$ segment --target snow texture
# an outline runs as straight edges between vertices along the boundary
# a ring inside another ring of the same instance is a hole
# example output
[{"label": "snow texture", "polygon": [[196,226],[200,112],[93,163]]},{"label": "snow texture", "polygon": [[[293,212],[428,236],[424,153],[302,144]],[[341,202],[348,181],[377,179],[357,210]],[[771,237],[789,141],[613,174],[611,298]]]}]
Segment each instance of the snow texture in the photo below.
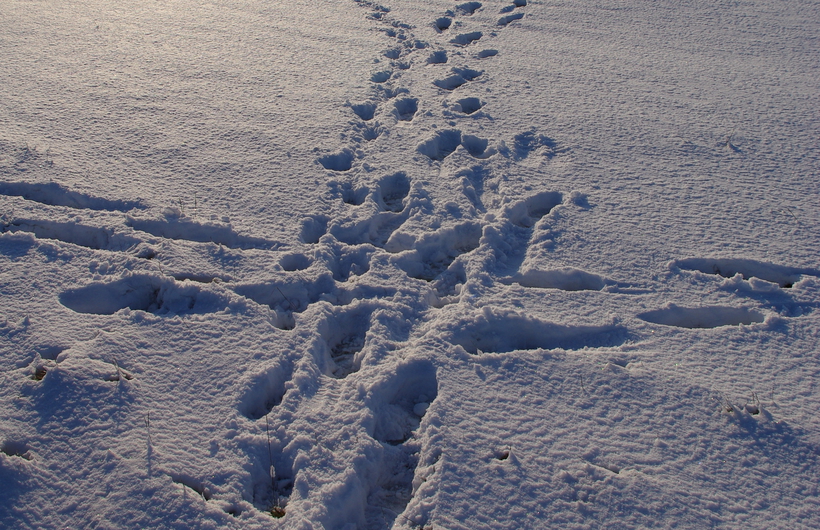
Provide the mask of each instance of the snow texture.
[{"label": "snow texture", "polygon": [[820,148],[820,4],[816,0],[727,2],[486,0],[481,2],[336,0],[174,2],[6,0],[0,3],[0,449],[0,529],[161,528],[338,530],[668,528],[820,528],[820,321]]}]

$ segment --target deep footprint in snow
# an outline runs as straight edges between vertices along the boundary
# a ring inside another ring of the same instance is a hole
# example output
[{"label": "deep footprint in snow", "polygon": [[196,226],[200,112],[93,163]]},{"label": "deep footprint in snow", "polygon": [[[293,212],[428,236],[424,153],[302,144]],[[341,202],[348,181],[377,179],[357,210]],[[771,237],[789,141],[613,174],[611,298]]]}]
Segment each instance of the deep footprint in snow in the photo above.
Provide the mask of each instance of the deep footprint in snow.
[{"label": "deep footprint in snow", "polygon": [[438,384],[435,367],[429,361],[415,360],[399,366],[391,379],[373,389],[374,401],[373,405],[375,421],[372,436],[381,443],[392,445],[404,444],[419,427],[420,420],[426,413],[430,404],[438,397]]},{"label": "deep footprint in snow", "polygon": [[460,46],[466,46],[472,43],[477,41],[483,37],[483,33],[479,31],[461,34],[460,34],[451,39],[450,43]]},{"label": "deep footprint in snow", "polygon": [[157,314],[169,315],[196,312],[211,312],[220,310],[227,306],[227,301],[215,293],[204,291],[196,284],[189,282],[179,283],[169,277],[147,274],[136,274],[111,282],[97,282],[78,288],[65,291],[59,297],[60,303],[76,312],[90,314],[111,315],[122,309],[140,310]]},{"label": "deep footprint in snow", "polygon": [[475,113],[483,107],[483,104],[479,98],[475,97],[466,97],[468,98],[463,98],[456,101],[459,106],[459,110],[465,114],[469,115]]},{"label": "deep footprint in snow", "polygon": [[360,118],[365,121],[368,121],[373,119],[377,108],[377,104],[372,102],[364,102],[366,103],[352,104],[350,106],[351,110]]},{"label": "deep footprint in snow", "polygon": [[747,259],[720,258],[716,259],[702,258],[691,258],[674,261],[673,265],[683,270],[698,271],[707,274],[713,274],[732,279],[738,273],[746,280],[754,277],[777,284],[783,288],[790,288],[801,279],[802,275],[820,276],[820,270],[789,267]]},{"label": "deep footprint in snow", "polygon": [[404,209],[404,200],[408,195],[410,191],[410,180],[404,172],[400,172],[384,177],[379,181],[376,196],[379,203],[383,205],[386,210],[398,213]]},{"label": "deep footprint in snow", "polygon": [[479,247],[482,230],[480,225],[476,223],[466,223],[447,229],[443,229],[416,242],[413,249],[408,252],[404,252],[396,256],[395,261],[398,267],[405,271],[410,277],[427,281],[432,281],[449,268],[454,261],[460,256],[471,252]]},{"label": "deep footprint in snow", "polygon": [[125,223],[136,230],[142,231],[162,238],[188,241],[200,243],[216,243],[232,249],[276,249],[282,245],[278,242],[261,238],[242,235],[234,231],[230,226],[214,224],[203,224],[184,218],[160,220],[156,219],[142,219],[128,216]]},{"label": "deep footprint in snow", "polygon": [[12,232],[22,231],[32,233],[37,239],[52,239],[96,250],[126,251],[140,244],[141,240],[124,234],[116,233],[113,230],[83,225],[72,222],[65,223],[43,220],[34,220],[16,219],[4,227],[5,231]]},{"label": "deep footprint in snow", "polygon": [[240,399],[239,408],[240,413],[252,420],[260,419],[281,403],[287,390],[286,383],[290,380],[292,371],[289,366],[279,363],[265,369],[261,372],[251,377],[249,381],[244,384],[244,388],[241,392],[242,396]]},{"label": "deep footprint in snow", "polygon": [[473,14],[483,6],[480,2],[465,2],[467,3],[460,4],[455,7],[456,12],[460,15],[465,16],[469,16]]},{"label": "deep footprint in snow", "polygon": [[453,68],[451,76],[433,81],[434,85],[445,90],[452,91],[458,88],[482,75],[483,72],[466,68]]},{"label": "deep footprint in snow", "polygon": [[354,158],[353,152],[348,149],[345,149],[338,153],[326,155],[319,158],[318,161],[325,169],[340,172],[347,171],[351,169]]},{"label": "deep footprint in snow", "polygon": [[325,216],[314,216],[303,219],[301,223],[300,238],[304,243],[313,244],[318,243],[320,239],[327,231],[327,226],[330,219]]},{"label": "deep footprint in snow", "polygon": [[669,307],[642,313],[636,316],[642,320],[652,323],[670,326],[694,329],[714,328],[728,326],[748,325],[763,322],[765,318],[763,314],[753,310],[744,308],[715,306],[708,307],[690,308],[680,307],[670,304]]},{"label": "deep footprint in snow", "polygon": [[440,17],[434,21],[434,26],[439,33],[448,29],[449,29],[452,23],[452,18],[448,17]]},{"label": "deep footprint in snow", "polygon": [[396,100],[394,103],[395,113],[398,120],[403,121],[411,121],[418,110],[418,99],[414,98],[402,98]]},{"label": "deep footprint in snow", "polygon": [[563,195],[558,192],[542,192],[528,198],[512,207],[507,214],[510,221],[514,224],[521,227],[528,228],[532,226],[540,219],[552,211],[552,209],[561,204],[563,200]]},{"label": "deep footprint in snow", "polygon": [[51,206],[63,206],[75,209],[85,209],[101,211],[121,211],[125,212],[134,209],[142,209],[146,207],[139,201],[109,200],[70,190],[59,184],[53,182],[36,184],[21,182],[0,182],[0,195],[13,196],[18,196],[28,200]]},{"label": "deep footprint in snow", "polygon": [[311,264],[311,259],[303,254],[295,253],[286,255],[281,258],[279,263],[283,270],[290,272],[307,269]]},{"label": "deep footprint in snow", "polygon": [[435,161],[441,161],[455,151],[461,143],[461,132],[458,130],[437,131],[432,137],[418,145],[417,150],[420,153]]},{"label": "deep footprint in snow", "polygon": [[506,26],[512,22],[518,20],[522,19],[524,17],[524,13],[515,13],[513,14],[504,16],[499,19],[497,23],[498,26]]},{"label": "deep footprint in snow", "polygon": [[389,528],[395,520],[405,509],[412,498],[415,471],[418,464],[420,447],[414,438],[428,409],[438,395],[438,384],[435,367],[429,361],[415,360],[399,366],[392,377],[373,388],[371,406],[374,414],[373,437],[383,445],[383,452],[380,461],[381,469],[370,488],[365,515],[369,523],[367,527]]},{"label": "deep footprint in snow", "polygon": [[361,365],[361,359],[358,355],[364,347],[367,333],[370,327],[370,316],[374,309],[373,304],[358,304],[335,312],[327,317],[319,326],[319,332],[325,341],[329,352],[330,360],[328,364],[330,375],[340,380],[358,371]]}]

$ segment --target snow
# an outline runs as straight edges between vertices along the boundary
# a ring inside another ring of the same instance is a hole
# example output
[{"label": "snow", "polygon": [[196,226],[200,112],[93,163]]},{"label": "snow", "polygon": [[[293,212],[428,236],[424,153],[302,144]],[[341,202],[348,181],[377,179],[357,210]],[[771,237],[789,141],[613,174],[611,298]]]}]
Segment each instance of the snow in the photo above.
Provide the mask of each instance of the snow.
[{"label": "snow", "polygon": [[525,528],[815,528],[820,526],[819,305],[820,105],[820,2],[691,2],[498,0],[480,2],[333,0],[191,2],[6,0],[0,6],[0,423],[0,528],[518,529]]}]

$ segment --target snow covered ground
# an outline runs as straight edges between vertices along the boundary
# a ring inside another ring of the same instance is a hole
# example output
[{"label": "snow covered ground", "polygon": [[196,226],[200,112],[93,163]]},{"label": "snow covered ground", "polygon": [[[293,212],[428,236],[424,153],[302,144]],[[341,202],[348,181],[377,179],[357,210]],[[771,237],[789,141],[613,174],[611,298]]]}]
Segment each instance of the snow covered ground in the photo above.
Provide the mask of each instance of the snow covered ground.
[{"label": "snow covered ground", "polygon": [[0,528],[286,528],[291,529],[820,528],[820,85],[820,2],[813,0],[689,1],[371,0],[1,0],[0,16]]}]

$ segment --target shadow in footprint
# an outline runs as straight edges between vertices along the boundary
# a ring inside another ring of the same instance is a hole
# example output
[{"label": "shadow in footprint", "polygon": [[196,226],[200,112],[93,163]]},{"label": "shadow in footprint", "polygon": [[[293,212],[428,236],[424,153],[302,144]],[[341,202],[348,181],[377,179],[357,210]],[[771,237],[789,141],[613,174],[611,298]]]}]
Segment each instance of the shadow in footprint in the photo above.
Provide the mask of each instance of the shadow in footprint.
[{"label": "shadow in footprint", "polygon": [[508,215],[509,220],[514,224],[518,226],[527,228],[532,226],[540,219],[547,214],[554,208],[562,203],[563,197],[561,193],[557,192],[542,192],[530,197],[510,208]]},{"label": "shadow in footprint", "polygon": [[662,325],[694,329],[703,328],[713,328],[727,326],[747,325],[764,322],[764,315],[756,311],[744,308],[714,306],[710,307],[690,308],[680,307],[670,304],[669,307],[642,313],[636,317],[648,322]]},{"label": "shadow in footprint", "polygon": [[455,151],[461,143],[461,131],[457,130],[444,130],[436,133],[430,138],[418,145],[417,150],[420,153],[435,161],[441,161]]}]

